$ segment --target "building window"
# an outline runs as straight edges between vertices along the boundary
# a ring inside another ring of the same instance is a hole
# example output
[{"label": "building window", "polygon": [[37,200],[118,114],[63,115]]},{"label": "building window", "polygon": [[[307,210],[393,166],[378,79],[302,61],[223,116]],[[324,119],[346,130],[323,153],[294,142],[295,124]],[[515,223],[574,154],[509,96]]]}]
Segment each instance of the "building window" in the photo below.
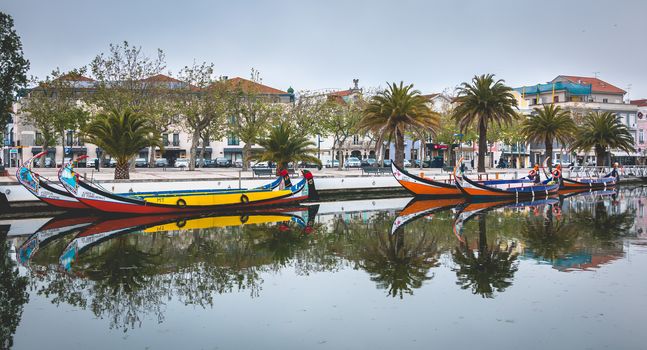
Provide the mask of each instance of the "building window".
[{"label": "building window", "polygon": [[238,137],[236,135],[232,134],[230,134],[227,138],[227,144],[230,145],[235,145],[235,146],[239,145],[240,141]]},{"label": "building window", "polygon": [[360,140],[359,135],[354,135],[353,138],[353,145],[358,145],[360,144]]},{"label": "building window", "polygon": [[603,98],[602,101],[604,103],[608,103],[608,99],[607,98]]},{"label": "building window", "polygon": [[532,99],[532,103],[530,104],[535,105],[537,104],[537,100],[538,99],[534,98]]},{"label": "building window", "polygon": [[170,135],[167,134],[162,134],[162,140],[163,144],[165,147],[169,145],[169,140],[168,136]]},{"label": "building window", "polygon": [[178,146],[180,145],[179,134],[175,133],[173,135],[173,146]]},{"label": "building window", "polygon": [[35,139],[35,145],[41,145],[43,144],[43,140],[42,133],[38,132],[36,132]]},{"label": "building window", "polygon": [[553,102],[556,103],[560,102],[559,101],[559,96],[554,96],[553,98]]},{"label": "building window", "polygon": [[64,147],[65,146],[72,146],[73,144],[73,132],[71,131],[67,131],[66,134],[66,139]]},{"label": "building window", "polygon": [[639,131],[639,143],[644,143],[644,131],[645,130],[641,129]]}]

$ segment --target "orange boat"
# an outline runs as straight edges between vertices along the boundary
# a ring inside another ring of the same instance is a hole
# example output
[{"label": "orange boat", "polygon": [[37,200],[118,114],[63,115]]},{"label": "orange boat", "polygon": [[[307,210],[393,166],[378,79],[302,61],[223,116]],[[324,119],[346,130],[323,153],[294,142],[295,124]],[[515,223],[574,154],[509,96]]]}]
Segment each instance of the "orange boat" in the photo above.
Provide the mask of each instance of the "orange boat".
[{"label": "orange boat", "polygon": [[441,182],[430,179],[419,177],[411,174],[392,163],[392,173],[396,180],[408,191],[414,195],[419,196],[461,196],[461,192],[455,185],[453,180],[449,183]]}]

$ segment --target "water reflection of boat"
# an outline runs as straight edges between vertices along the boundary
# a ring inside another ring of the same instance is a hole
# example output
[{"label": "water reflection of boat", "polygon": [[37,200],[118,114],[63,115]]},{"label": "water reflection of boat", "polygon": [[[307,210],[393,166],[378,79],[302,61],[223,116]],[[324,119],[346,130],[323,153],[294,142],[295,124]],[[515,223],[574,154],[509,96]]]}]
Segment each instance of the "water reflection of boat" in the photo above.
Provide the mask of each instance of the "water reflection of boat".
[{"label": "water reflection of boat", "polygon": [[513,201],[476,202],[471,202],[457,208],[457,212],[454,223],[454,233],[459,240],[462,241],[462,233],[464,224],[478,214],[482,214],[489,211],[502,208],[521,208],[532,207],[537,208],[548,205],[554,205],[559,203],[559,200],[555,198],[548,198],[546,199],[541,199],[530,201],[519,202]]},{"label": "water reflection of boat", "polygon": [[283,208],[279,208],[253,212],[228,214],[222,213],[188,216],[184,214],[173,214],[150,216],[124,217],[102,221],[80,232],[67,246],[58,261],[66,270],[70,269],[72,264],[81,252],[91,247],[119,236],[137,231],[146,232],[157,232],[180,231],[249,225],[278,223],[285,224],[293,221],[307,232],[311,229],[318,209],[318,205]]},{"label": "water reflection of boat", "polygon": [[417,199],[415,198],[411,200],[399,214],[394,221],[391,228],[391,234],[395,233],[398,228],[402,227],[408,223],[416,220],[419,218],[427,216],[456,207],[458,205],[464,203],[464,199],[460,198],[436,199]]},{"label": "water reflection of boat", "polygon": [[37,251],[43,248],[51,242],[68,234],[75,232],[96,222],[99,218],[94,216],[77,216],[73,217],[65,216],[53,218],[42,226],[27,239],[18,249],[18,258],[20,263],[25,265]]},{"label": "water reflection of boat", "polygon": [[88,207],[80,202],[63,188],[60,184],[54,182],[46,178],[31,170],[32,164],[34,160],[38,159],[47,154],[47,151],[43,151],[26,161],[16,172],[16,178],[20,184],[36,197],[42,201],[53,206],[70,209],[87,209]]},{"label": "water reflection of boat", "polygon": [[[293,186],[286,171],[283,177],[258,188],[250,189],[212,189],[188,191],[172,191],[125,193],[117,194],[104,189],[99,185],[81,177],[74,171],[71,161],[59,170],[59,179],[67,191],[80,201],[88,206],[104,212],[128,214],[161,214],[198,211],[230,210],[286,205],[290,205],[310,199],[318,199],[312,174],[306,170],[302,170],[303,178]],[[282,179],[285,187],[276,189]]]}]

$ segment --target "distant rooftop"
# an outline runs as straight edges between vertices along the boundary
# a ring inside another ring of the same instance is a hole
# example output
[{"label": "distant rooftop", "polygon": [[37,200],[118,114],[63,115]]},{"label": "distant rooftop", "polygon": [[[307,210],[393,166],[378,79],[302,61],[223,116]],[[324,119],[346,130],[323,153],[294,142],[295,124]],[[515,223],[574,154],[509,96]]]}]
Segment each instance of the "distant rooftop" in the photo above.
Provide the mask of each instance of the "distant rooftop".
[{"label": "distant rooftop", "polygon": [[564,75],[560,75],[554,79],[550,82],[552,83],[565,80],[572,83],[584,85],[591,85],[592,92],[597,92],[619,94],[625,94],[626,91],[595,77],[572,76]]}]

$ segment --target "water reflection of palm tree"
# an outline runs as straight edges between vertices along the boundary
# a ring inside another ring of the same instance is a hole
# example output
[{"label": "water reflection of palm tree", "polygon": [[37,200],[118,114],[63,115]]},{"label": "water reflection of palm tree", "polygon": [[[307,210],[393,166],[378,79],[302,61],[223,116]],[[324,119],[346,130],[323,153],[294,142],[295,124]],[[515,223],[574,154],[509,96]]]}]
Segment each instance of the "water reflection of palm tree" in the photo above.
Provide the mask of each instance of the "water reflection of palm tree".
[{"label": "water reflection of palm tree", "polygon": [[560,207],[556,204],[549,208],[542,220],[537,218],[529,217],[526,219],[521,231],[522,234],[528,247],[536,257],[545,259],[551,261],[563,256],[572,251],[580,232],[575,224],[569,222],[563,219],[558,219],[554,216],[560,214]]},{"label": "water reflection of palm tree", "polygon": [[596,201],[593,211],[586,211],[575,214],[574,223],[578,225],[580,229],[588,231],[594,237],[603,241],[612,241],[620,237],[629,235],[635,220],[635,210],[627,210],[621,213],[609,213],[605,205],[605,201]]},{"label": "water reflection of palm tree", "polygon": [[479,215],[479,225],[478,252],[475,252],[470,246],[467,238],[452,252],[453,260],[459,266],[453,269],[456,273],[458,279],[457,283],[463,289],[471,289],[473,294],[479,294],[485,298],[492,298],[494,291],[502,292],[507,288],[512,285],[512,280],[518,268],[516,263],[517,259],[517,255],[513,253],[513,245],[508,245],[504,248],[499,244],[488,245],[487,238],[485,214]]},{"label": "water reflection of palm tree", "polygon": [[0,236],[0,335],[0,349],[10,349],[13,345],[13,336],[20,321],[22,314],[24,304],[28,302],[29,296],[26,290],[28,282],[26,277],[20,276],[15,264],[9,255],[9,247],[4,237]]},{"label": "water reflection of palm tree", "polygon": [[430,269],[439,265],[438,260],[438,250],[437,239],[425,230],[409,230],[406,235],[402,226],[396,230],[394,234],[390,234],[389,230],[391,226],[392,218],[382,215],[374,218],[372,225],[361,225],[355,230],[355,235],[359,234],[363,239],[355,244],[359,266],[371,275],[371,280],[377,283],[378,288],[386,289],[389,296],[402,298],[404,294],[413,294],[413,290],[421,287],[425,281],[429,280],[434,277],[427,274]]}]

